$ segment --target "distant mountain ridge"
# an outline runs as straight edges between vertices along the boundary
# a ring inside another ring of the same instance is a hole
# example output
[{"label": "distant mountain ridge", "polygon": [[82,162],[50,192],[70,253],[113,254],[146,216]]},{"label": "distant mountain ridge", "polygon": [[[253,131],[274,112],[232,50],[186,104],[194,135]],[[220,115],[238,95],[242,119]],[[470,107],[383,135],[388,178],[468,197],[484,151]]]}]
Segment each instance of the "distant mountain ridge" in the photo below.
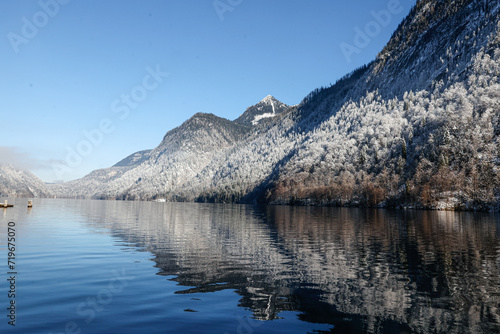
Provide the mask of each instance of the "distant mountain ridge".
[{"label": "distant mountain ridge", "polygon": [[[181,173],[184,177],[194,177],[208,163],[213,152],[232,145],[245,137],[250,131],[252,126],[242,122],[237,123],[211,114],[197,113],[178,127],[173,129],[166,134],[160,144],[154,149],[134,153],[112,167],[94,171],[81,179],[53,186],[54,191],[63,197],[122,198],[141,198],[148,193],[148,198],[157,197],[157,193],[164,193],[166,188],[182,182],[179,177]],[[276,104],[283,104],[276,100]],[[124,181],[130,179],[134,182]]]},{"label": "distant mountain ridge", "polygon": [[43,181],[31,173],[17,168],[8,164],[0,164],[0,196],[5,197],[48,197],[52,195]]},{"label": "distant mountain ridge", "polygon": [[329,87],[314,90],[297,106],[290,107],[269,96],[246,110],[237,120],[231,121],[207,114],[197,114],[179,127],[168,132],[158,147],[147,153],[138,152],[115,166],[62,185],[56,192],[63,196],[120,199],[149,199],[162,198],[179,201],[201,201],[250,203],[259,201],[278,204],[404,206],[457,209],[497,209],[500,190],[499,142],[500,46],[499,2],[491,0],[420,0],[399,26],[386,46],[374,61],[350,73]]}]

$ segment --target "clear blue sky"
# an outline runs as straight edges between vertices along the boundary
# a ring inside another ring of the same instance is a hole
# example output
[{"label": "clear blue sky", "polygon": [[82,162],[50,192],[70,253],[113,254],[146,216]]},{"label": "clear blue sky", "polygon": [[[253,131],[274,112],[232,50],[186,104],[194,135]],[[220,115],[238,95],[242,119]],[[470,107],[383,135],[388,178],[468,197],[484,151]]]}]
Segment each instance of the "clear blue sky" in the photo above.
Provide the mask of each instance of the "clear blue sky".
[{"label": "clear blue sky", "polygon": [[[6,0],[0,2],[0,92],[1,133],[0,148],[0,163],[10,163],[29,170],[47,182],[59,179],[69,180],[81,177],[95,169],[109,167],[131,153],[157,146],[167,131],[179,125],[197,112],[211,113],[234,120],[249,106],[256,103],[269,94],[290,105],[297,104],[313,89],[333,83],[341,76],[374,59],[416,0],[360,1],[304,0],[148,0],[57,0],[26,1]],[[366,32],[368,23],[370,37],[347,59],[340,45],[355,45],[356,27]],[[396,5],[398,13],[382,17],[378,27],[372,11],[379,12]],[[102,138],[95,133],[90,146],[83,132],[101,127]],[[80,159],[67,160],[71,148],[80,155]],[[154,76],[148,74],[159,70],[162,74]],[[59,164],[58,174],[54,169],[54,162]]]}]

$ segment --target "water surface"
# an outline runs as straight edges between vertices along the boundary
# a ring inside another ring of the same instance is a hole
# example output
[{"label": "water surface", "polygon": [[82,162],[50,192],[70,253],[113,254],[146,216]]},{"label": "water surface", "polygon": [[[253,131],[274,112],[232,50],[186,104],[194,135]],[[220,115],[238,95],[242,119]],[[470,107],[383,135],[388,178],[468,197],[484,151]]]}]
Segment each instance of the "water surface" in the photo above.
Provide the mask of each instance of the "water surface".
[{"label": "water surface", "polygon": [[233,205],[41,199],[35,201],[33,209],[26,209],[27,199],[11,200],[16,207],[0,211],[0,260],[3,277],[7,277],[7,225],[10,220],[16,223],[16,306],[16,327],[7,325],[8,283],[5,278],[0,281],[0,301],[2,305],[0,332],[29,333],[373,333],[500,333],[500,220],[497,215],[468,213],[296,207],[260,207]]}]

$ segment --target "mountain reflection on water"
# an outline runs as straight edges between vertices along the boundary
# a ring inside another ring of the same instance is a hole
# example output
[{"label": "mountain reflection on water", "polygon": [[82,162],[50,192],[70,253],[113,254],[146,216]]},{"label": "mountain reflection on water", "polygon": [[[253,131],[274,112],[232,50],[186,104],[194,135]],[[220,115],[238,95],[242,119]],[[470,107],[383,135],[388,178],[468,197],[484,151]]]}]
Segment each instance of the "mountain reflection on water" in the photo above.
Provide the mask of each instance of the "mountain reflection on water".
[{"label": "mountain reflection on water", "polygon": [[500,221],[496,215],[448,212],[371,210],[367,209],[291,207],[262,207],[183,203],[82,202],[84,212],[95,212],[93,224],[97,228],[105,228],[134,248],[139,248],[151,252],[159,274],[179,283],[178,295],[232,289],[241,296],[240,306],[251,310],[255,318],[262,320],[278,319],[282,311],[297,311],[301,320],[335,325],[332,331],[379,332],[440,332],[453,333],[500,332]]}]

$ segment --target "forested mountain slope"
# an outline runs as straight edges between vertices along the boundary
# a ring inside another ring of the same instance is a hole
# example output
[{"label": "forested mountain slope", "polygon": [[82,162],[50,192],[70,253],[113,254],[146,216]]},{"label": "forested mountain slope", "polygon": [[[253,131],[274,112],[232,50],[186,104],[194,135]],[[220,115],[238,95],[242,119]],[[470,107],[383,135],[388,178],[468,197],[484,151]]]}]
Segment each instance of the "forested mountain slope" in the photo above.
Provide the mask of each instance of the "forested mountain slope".
[{"label": "forested mountain slope", "polygon": [[42,181],[30,172],[18,169],[11,165],[0,164],[0,196],[5,197],[44,197],[51,196],[50,192]]},{"label": "forested mountain slope", "polygon": [[131,167],[139,165],[150,157],[151,150],[144,150],[132,154],[118,162],[112,167]]},{"label": "forested mountain slope", "polygon": [[146,199],[155,198],[193,177],[209,162],[214,151],[220,150],[233,144],[248,134],[249,127],[209,114],[198,113],[178,127],[168,132],[164,137],[161,143],[154,149],[135,153],[109,168],[94,171],[83,178],[60,185],[53,186],[53,190],[63,197],[108,198],[139,199]]},{"label": "forested mountain slope", "polygon": [[[399,27],[386,47],[373,62],[344,77],[331,87],[314,91],[298,106],[280,117],[261,134],[253,137],[237,151],[227,153],[205,171],[206,176],[200,178],[203,200],[263,200],[278,203],[357,205],[407,205],[456,208],[491,208],[496,206],[498,189],[497,162],[499,88],[498,84],[499,50],[499,4],[494,1],[420,1]],[[234,167],[222,165],[222,161],[230,161]]]},{"label": "forested mountain slope", "polygon": [[500,65],[499,2],[491,0],[420,0],[415,6],[374,61],[345,76],[332,86],[313,91],[297,106],[289,107],[269,96],[249,109],[237,120],[230,121],[211,115],[197,114],[181,126],[167,133],[161,144],[136,165],[115,173],[113,179],[88,182],[86,178],[67,184],[61,194],[100,198],[150,199],[160,197],[171,200],[288,203],[334,205],[401,205],[471,209],[493,209],[497,207],[500,185],[498,171],[498,149],[500,89],[499,80]]},{"label": "forested mountain slope", "polygon": [[[397,30],[383,52],[391,52],[390,60],[385,59],[382,53],[371,65],[364,69],[356,87],[365,83],[366,92],[362,95],[359,89],[347,96],[361,94],[361,98],[345,101],[339,109],[331,98],[339,88],[335,86],[316,93],[308,98],[315,107],[309,109],[306,102],[302,109],[305,114],[330,114],[326,120],[318,122],[297,148],[297,153],[280,172],[280,177],[273,190],[273,201],[283,203],[298,201],[303,202],[371,205],[409,203],[417,206],[459,208],[483,208],[496,206],[499,186],[498,173],[498,147],[500,90],[498,77],[500,68],[499,5],[496,1],[463,1],[459,3],[450,1],[421,1]],[[398,46],[401,36],[407,36]]]}]

